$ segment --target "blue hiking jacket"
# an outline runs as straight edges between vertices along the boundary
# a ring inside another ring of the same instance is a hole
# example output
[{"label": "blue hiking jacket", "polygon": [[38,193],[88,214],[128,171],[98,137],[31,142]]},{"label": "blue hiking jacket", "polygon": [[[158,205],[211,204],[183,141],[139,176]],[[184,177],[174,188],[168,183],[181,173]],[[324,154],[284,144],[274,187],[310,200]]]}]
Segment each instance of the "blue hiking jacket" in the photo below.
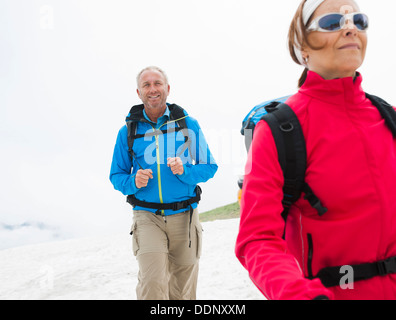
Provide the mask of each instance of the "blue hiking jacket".
[{"label": "blue hiking jacket", "polygon": [[[172,132],[155,136],[134,139],[133,149],[136,159],[132,159],[128,149],[127,136],[128,132],[126,124],[120,129],[117,138],[111,166],[110,179],[115,189],[127,196],[134,195],[138,200],[155,203],[172,203],[187,200],[195,196],[195,189],[198,183],[206,182],[214,176],[218,167],[210,151],[201,129],[197,121],[188,115],[185,110],[186,123],[191,141],[190,147],[181,154],[184,144],[184,137],[182,132]],[[137,134],[143,134],[152,132],[156,129],[170,129],[176,126],[176,122],[168,122],[170,113],[168,106],[163,116],[154,124],[143,111],[144,117],[151,123],[139,122],[137,128]],[[145,169],[152,169],[154,179],[149,180],[147,187],[137,189],[135,182],[135,176],[141,165]],[[181,175],[174,175],[167,165],[168,157],[180,157],[183,162],[185,172]],[[165,216],[187,211],[183,209],[178,211],[166,210],[162,212]],[[157,210],[136,206],[133,210],[144,210],[154,212]],[[196,209],[197,202],[191,206]]]}]

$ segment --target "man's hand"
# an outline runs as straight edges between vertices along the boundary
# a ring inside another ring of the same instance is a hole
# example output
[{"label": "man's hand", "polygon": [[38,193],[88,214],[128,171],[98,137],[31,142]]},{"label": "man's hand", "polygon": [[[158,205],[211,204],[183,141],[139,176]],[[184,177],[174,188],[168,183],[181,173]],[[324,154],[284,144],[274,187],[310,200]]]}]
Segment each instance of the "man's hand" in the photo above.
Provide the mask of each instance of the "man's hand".
[{"label": "man's hand", "polygon": [[141,170],[143,169],[139,170],[138,170],[136,175],[135,178],[135,183],[137,188],[139,189],[147,186],[149,179],[153,179],[153,173],[151,169]]},{"label": "man's hand", "polygon": [[169,166],[171,170],[174,175],[182,175],[184,172],[184,167],[182,161],[179,157],[175,157],[177,158],[168,158],[167,161],[168,168]]}]

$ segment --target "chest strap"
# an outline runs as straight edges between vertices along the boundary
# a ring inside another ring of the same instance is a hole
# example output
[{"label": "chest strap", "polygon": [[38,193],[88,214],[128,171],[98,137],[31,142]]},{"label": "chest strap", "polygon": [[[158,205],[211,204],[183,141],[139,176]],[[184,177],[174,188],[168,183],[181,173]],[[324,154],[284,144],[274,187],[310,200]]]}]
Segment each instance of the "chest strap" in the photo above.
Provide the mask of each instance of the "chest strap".
[{"label": "chest strap", "polygon": [[[377,276],[384,276],[396,273],[396,257],[390,257],[392,258],[371,263],[367,263],[356,265],[351,265],[353,272],[353,282],[370,279]],[[342,266],[338,267],[330,267],[320,270],[315,278],[319,278],[325,287],[330,287],[339,286],[343,277],[345,277],[345,274],[341,273]]]}]

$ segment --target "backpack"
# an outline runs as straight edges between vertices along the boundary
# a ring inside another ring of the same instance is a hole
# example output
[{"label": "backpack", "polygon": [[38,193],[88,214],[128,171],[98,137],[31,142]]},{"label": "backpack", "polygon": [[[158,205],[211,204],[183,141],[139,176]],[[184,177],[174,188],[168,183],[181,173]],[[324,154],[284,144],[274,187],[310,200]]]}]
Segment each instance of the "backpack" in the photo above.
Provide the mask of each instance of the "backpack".
[{"label": "backpack", "polygon": [[[299,120],[294,112],[285,102],[289,96],[265,102],[253,108],[243,120],[241,134],[245,136],[245,143],[247,150],[250,148],[256,124],[262,120],[266,121],[270,128],[274,138],[278,153],[278,159],[284,175],[283,200],[282,202],[284,210],[282,214],[283,219],[286,221],[290,207],[300,198],[302,193],[306,193],[304,197],[317,211],[320,216],[323,216],[327,211],[313,191],[305,181],[305,176],[307,156],[305,140]],[[396,139],[396,112],[394,108],[385,101],[378,97],[366,93],[366,96],[379,111],[393,135]],[[244,182],[239,180],[238,184],[242,188]]]},{"label": "backpack", "polygon": [[256,125],[261,119],[266,113],[267,115],[266,107],[272,104],[276,105],[280,103],[284,103],[291,95],[280,98],[264,102],[254,107],[245,117],[242,122],[242,126],[241,133],[245,138],[245,145],[248,152],[252,139],[254,129]]}]

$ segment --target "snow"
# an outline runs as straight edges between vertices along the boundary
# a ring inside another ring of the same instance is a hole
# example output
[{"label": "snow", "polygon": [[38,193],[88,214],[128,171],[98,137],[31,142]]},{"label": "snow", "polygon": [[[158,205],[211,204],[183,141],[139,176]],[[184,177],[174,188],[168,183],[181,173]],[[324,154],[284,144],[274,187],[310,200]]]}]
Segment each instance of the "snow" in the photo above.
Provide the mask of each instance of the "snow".
[{"label": "snow", "polygon": [[[132,243],[131,236],[126,233],[109,236],[101,236],[53,242],[15,248],[0,251],[0,259],[1,263],[0,272],[0,300],[136,300],[135,290],[137,282],[138,264],[131,251]],[[231,219],[202,223],[204,231],[202,256],[200,262],[200,269],[197,296],[198,300],[264,300],[263,296],[253,284],[246,271],[235,257],[234,248],[240,219]]]}]

